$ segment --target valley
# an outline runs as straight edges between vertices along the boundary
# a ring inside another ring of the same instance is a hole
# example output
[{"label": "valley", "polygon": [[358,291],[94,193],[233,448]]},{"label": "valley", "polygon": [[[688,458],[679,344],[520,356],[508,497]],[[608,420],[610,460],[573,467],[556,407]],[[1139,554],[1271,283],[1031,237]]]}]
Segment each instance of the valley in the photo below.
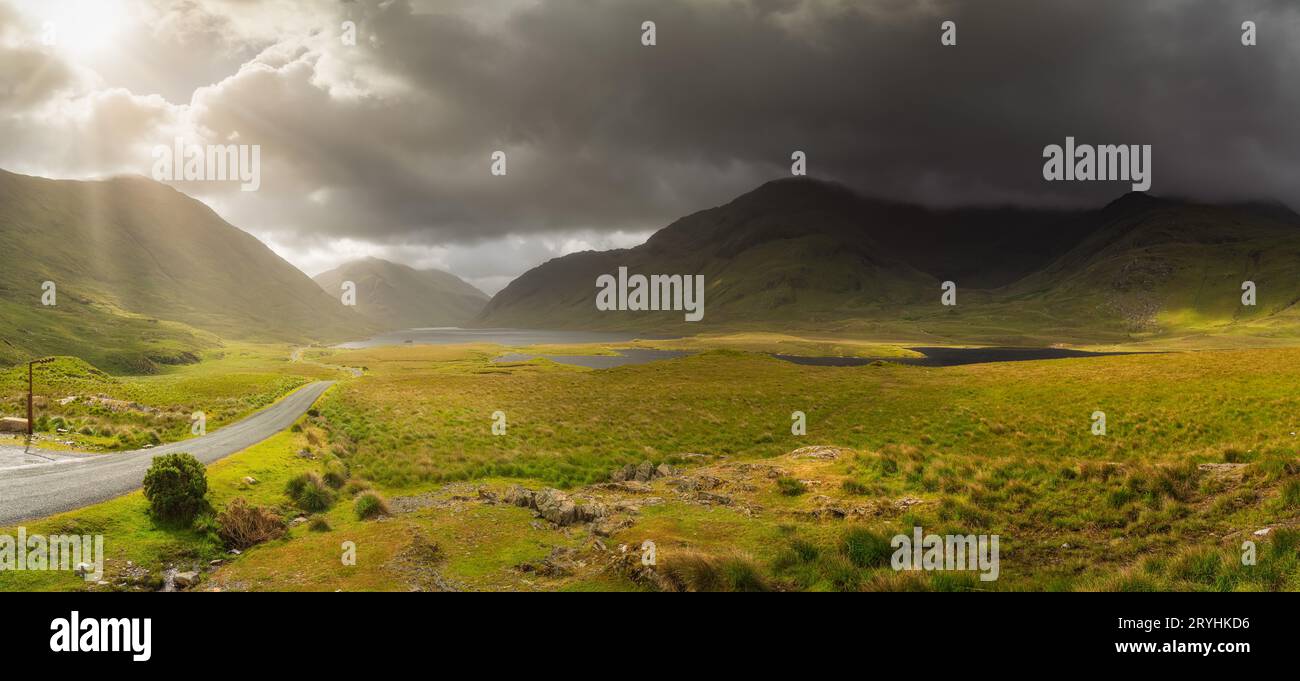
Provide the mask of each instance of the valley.
[{"label": "valley", "polygon": [[[932,367],[888,363],[854,367],[804,367],[743,350],[716,348],[644,365],[592,370],[547,361],[494,362],[502,346],[448,345],[309,350],[308,357],[325,364],[364,367],[360,378],[342,378],[293,428],[210,466],[211,496],[217,508],[238,497],[276,509],[294,522],[285,536],[233,555],[202,530],[150,523],[139,492],[26,525],[29,531],[97,531],[106,534],[107,577],[96,589],[147,589],[167,568],[197,573],[196,590],[607,590],[844,590],[1059,589],[1290,590],[1299,578],[1300,471],[1295,460],[1297,349],[1216,350]],[[897,572],[889,568],[888,537],[916,527],[1000,535],[1000,577],[984,583],[972,572]],[[327,509],[306,512],[285,495],[284,485],[299,473],[340,469],[348,481]],[[87,589],[74,574],[28,572],[3,575],[0,588]],[[363,489],[382,494],[389,511],[377,519],[357,519],[350,499]],[[1258,567],[1237,561],[1244,538],[1260,543]],[[807,435],[791,435],[789,415],[797,410],[808,414]],[[1108,414],[1107,435],[1092,435],[1089,416],[1098,409]],[[655,545],[659,562],[653,569],[638,562],[645,541]],[[355,566],[339,562],[344,541],[357,548]],[[494,435],[493,413],[500,411],[509,427]],[[564,352],[589,352],[601,346],[566,346]]]},{"label": "valley", "polygon": [[[48,502],[20,526],[29,533],[104,535],[105,576],[93,582],[59,571],[0,572],[0,590],[838,590],[1295,590],[1300,584],[1300,464],[1296,458],[1300,280],[1291,278],[1300,248],[1300,217],[1269,204],[1207,205],[1130,193],[1095,211],[1045,211],[987,208],[939,211],[863,198],[833,184],[809,180],[778,181],[668,226],[634,249],[572,253],[528,270],[491,299],[457,276],[368,257],[310,279],[195,201],[139,179],[67,184],[5,174],[0,239],[23,245],[50,228],[94,245],[96,259],[75,249],[49,249],[33,267],[6,269],[0,411],[19,414],[25,403],[26,358],[55,355],[36,370],[37,437],[0,436],[0,484]],[[140,462],[192,448],[208,466],[205,510],[189,525],[159,521],[139,488]],[[917,531],[999,538],[996,571],[922,571],[891,567],[892,539]],[[668,272],[701,273],[696,322],[676,310],[597,304],[603,274],[630,281]],[[73,468],[86,456],[121,475],[28,489],[18,479],[48,466]],[[249,418],[310,392],[286,425],[241,438]],[[229,519],[249,508],[277,531],[232,545]],[[177,215],[201,250],[175,244],[159,216]],[[24,284],[58,282],[60,303],[47,309]],[[944,281],[954,281],[957,305],[941,304]],[[1258,553],[1256,563],[1241,562],[1244,541]],[[210,431],[196,440],[196,413]]]}]

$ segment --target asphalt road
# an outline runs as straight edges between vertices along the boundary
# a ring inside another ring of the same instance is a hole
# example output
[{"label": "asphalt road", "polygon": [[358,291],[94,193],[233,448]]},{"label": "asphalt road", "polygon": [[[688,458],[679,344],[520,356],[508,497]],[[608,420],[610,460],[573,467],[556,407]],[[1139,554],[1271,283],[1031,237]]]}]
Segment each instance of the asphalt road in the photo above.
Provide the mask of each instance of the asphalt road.
[{"label": "asphalt road", "polygon": [[8,467],[0,466],[0,527],[75,509],[116,497],[139,488],[153,457],[174,452],[189,452],[206,465],[258,443],[287,428],[312,406],[333,381],[322,381],[309,384],[241,421],[226,426],[201,437],[144,450],[94,455],[72,455],[65,453],[8,448],[16,451],[0,452],[0,462],[7,462]]}]

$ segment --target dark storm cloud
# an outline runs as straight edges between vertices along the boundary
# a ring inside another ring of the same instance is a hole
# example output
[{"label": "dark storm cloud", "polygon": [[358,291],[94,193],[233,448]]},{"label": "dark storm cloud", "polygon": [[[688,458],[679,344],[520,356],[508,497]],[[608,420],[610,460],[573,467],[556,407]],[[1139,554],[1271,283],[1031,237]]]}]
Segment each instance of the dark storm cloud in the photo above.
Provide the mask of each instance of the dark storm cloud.
[{"label": "dark storm cloud", "polygon": [[[189,128],[212,142],[231,138],[263,145],[263,190],[210,196],[232,222],[270,236],[288,252],[344,239],[402,248],[461,248],[544,234],[640,233],[788,174],[792,150],[807,151],[811,175],[845,183],[868,195],[946,205],[975,203],[1096,204],[1127,190],[1127,183],[1048,183],[1042,180],[1042,149],[1072,136],[1085,143],[1153,145],[1153,192],[1216,199],[1271,196],[1300,207],[1300,2],[1274,1],[987,0],[960,2],[793,0],[606,0],[365,2],[290,6],[211,0],[184,3],[167,20],[227,49],[223,60],[255,49],[256,57],[171,110],[135,101],[136,108],[174,117],[158,142],[170,142],[171,128]],[[513,275],[537,262],[522,262],[481,268],[481,277]],[[490,154],[499,148],[509,155],[508,177],[489,175]],[[337,36],[345,18],[358,23],[358,46],[344,46]],[[940,23],[957,22],[958,46],[940,46]],[[1258,46],[1241,46],[1241,23],[1257,22]],[[641,23],[656,21],[658,46],[641,46]],[[172,83],[207,78],[190,59]],[[277,10],[275,21],[253,13]]]},{"label": "dark storm cloud", "polygon": [[[267,97],[262,111],[256,89],[234,99],[247,113],[276,123],[287,151],[302,154],[310,181],[337,187],[354,212],[323,204],[313,223],[340,234],[401,234],[437,242],[474,240],[535,230],[651,228],[786,174],[792,149],[807,151],[812,175],[843,181],[868,194],[940,204],[1003,202],[1095,202],[1124,191],[1123,184],[1046,184],[1041,178],[1042,148],[1073,134],[1080,142],[1152,144],[1155,163],[1153,192],[1215,197],[1272,195],[1295,203],[1300,153],[1300,6],[1292,2],[1102,2],[986,1],[970,3],[628,0],[556,0],[520,8],[501,23],[485,24],[442,13],[414,15],[401,3],[355,10],[363,34],[372,36],[362,62],[407,86],[392,95],[334,105],[306,86],[297,98]],[[507,178],[489,177],[488,156],[499,148],[511,157]],[[1242,47],[1240,24],[1249,18],[1258,24],[1259,46]],[[658,46],[642,47],[639,27],[646,18],[657,22]],[[958,46],[939,46],[940,22],[957,21]],[[297,102],[278,116],[270,109]]]}]

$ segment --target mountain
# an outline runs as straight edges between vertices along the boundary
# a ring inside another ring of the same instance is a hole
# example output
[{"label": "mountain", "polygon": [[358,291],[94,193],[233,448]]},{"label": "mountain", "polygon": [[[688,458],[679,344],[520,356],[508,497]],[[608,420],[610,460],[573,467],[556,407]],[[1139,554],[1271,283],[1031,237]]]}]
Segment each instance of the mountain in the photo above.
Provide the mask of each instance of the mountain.
[{"label": "mountain", "polygon": [[589,326],[676,327],[684,324],[680,313],[601,312],[595,309],[596,277],[628,266],[630,274],[705,274],[705,320],[677,330],[703,330],[701,325],[742,325],[755,322],[812,323],[885,314],[886,310],[938,299],[940,282],[951,279],[970,285],[995,286],[1011,282],[1067,251],[1083,230],[1068,213],[999,208],[939,212],[912,205],[864,198],[842,186],[805,178],[772,181],[728,203],[687,216],[658,231],[642,246],[614,251],[577,253],[554,259],[522,275],[494,297],[475,323],[490,326]]},{"label": "mountain", "polygon": [[861,200],[843,188],[816,182],[771,183],[724,206],[689,215],[654,234],[645,244],[631,249],[577,253],[555,259],[522,275],[494,297],[476,322],[492,326],[672,327],[683,323],[683,312],[605,312],[595,309],[596,277],[627,267],[632,274],[702,274],[705,278],[705,324],[723,321],[762,321],[793,314],[810,321],[851,310],[863,313],[876,304],[907,301],[938,284],[932,277],[911,266],[857,226]]},{"label": "mountain", "polygon": [[[1001,297],[1005,302],[1048,310],[1059,319],[1078,318],[1133,333],[1237,331],[1257,335],[1300,334],[1300,313],[1295,306],[1300,297],[1300,215],[1277,203],[1243,203],[1216,205],[1131,193],[1081,218],[1095,226],[1082,241],[1060,258],[1007,288]],[[1256,305],[1242,305],[1243,282],[1256,284]]]},{"label": "mountain", "polygon": [[[803,178],[772,181],[722,206],[702,211],[673,222],[636,248],[571,254],[548,262],[522,275],[494,297],[474,323],[485,326],[582,327],[659,330],[678,333],[752,327],[839,329],[920,340],[1029,344],[1087,340],[1117,342],[1139,335],[1182,332],[1300,333],[1300,319],[1294,306],[1300,295],[1300,216],[1278,203],[1205,204],[1132,193],[1099,210],[1027,210],[1008,207],[938,210],[862,197],[838,185]],[[617,273],[620,266],[635,274],[705,274],[705,319],[686,324],[679,313],[598,311],[595,306],[597,276]],[[940,281],[957,282],[958,306],[940,305]],[[1260,296],[1254,308],[1241,305],[1242,281],[1255,280]]]},{"label": "mountain", "polygon": [[483,309],[489,298],[486,294],[454,275],[440,270],[422,270],[376,258],[370,257],[346,263],[313,278],[330,295],[340,295],[343,281],[352,281],[356,286],[356,310],[382,329],[389,330],[439,326],[459,326],[473,318]]},{"label": "mountain", "polygon": [[[225,222],[204,204],[165,185],[140,177],[122,177],[101,181],[50,180],[0,171],[0,251],[6,258],[0,270],[0,361],[12,363],[34,356],[57,354],[77,355],[104,369],[145,373],[162,364],[192,361],[199,350],[219,345],[222,339],[292,342],[345,339],[369,334],[374,327],[252,236]],[[42,284],[53,281],[57,296],[54,307],[42,305]]]}]

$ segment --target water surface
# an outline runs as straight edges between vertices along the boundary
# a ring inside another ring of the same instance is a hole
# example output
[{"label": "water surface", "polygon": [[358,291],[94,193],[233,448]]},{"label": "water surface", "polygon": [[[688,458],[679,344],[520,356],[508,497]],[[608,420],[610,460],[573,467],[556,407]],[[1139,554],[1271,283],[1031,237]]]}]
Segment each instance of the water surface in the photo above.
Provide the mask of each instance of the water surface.
[{"label": "water surface", "polygon": [[641,338],[650,339],[663,337],[632,332],[603,332],[589,331],[510,329],[500,328],[469,329],[456,327],[431,327],[410,329],[381,334],[368,339],[344,343],[337,347],[353,349],[409,344],[432,345],[475,343],[497,344],[512,347],[548,344],[625,343]]},{"label": "water surface", "polygon": [[986,363],[1043,360],[1135,354],[1128,352],[1095,352],[1058,348],[985,347],[979,348],[944,347],[914,347],[908,349],[922,353],[925,357],[815,357],[775,354],[771,356],[797,364],[820,366],[860,366],[880,361],[921,366],[939,367]]}]

